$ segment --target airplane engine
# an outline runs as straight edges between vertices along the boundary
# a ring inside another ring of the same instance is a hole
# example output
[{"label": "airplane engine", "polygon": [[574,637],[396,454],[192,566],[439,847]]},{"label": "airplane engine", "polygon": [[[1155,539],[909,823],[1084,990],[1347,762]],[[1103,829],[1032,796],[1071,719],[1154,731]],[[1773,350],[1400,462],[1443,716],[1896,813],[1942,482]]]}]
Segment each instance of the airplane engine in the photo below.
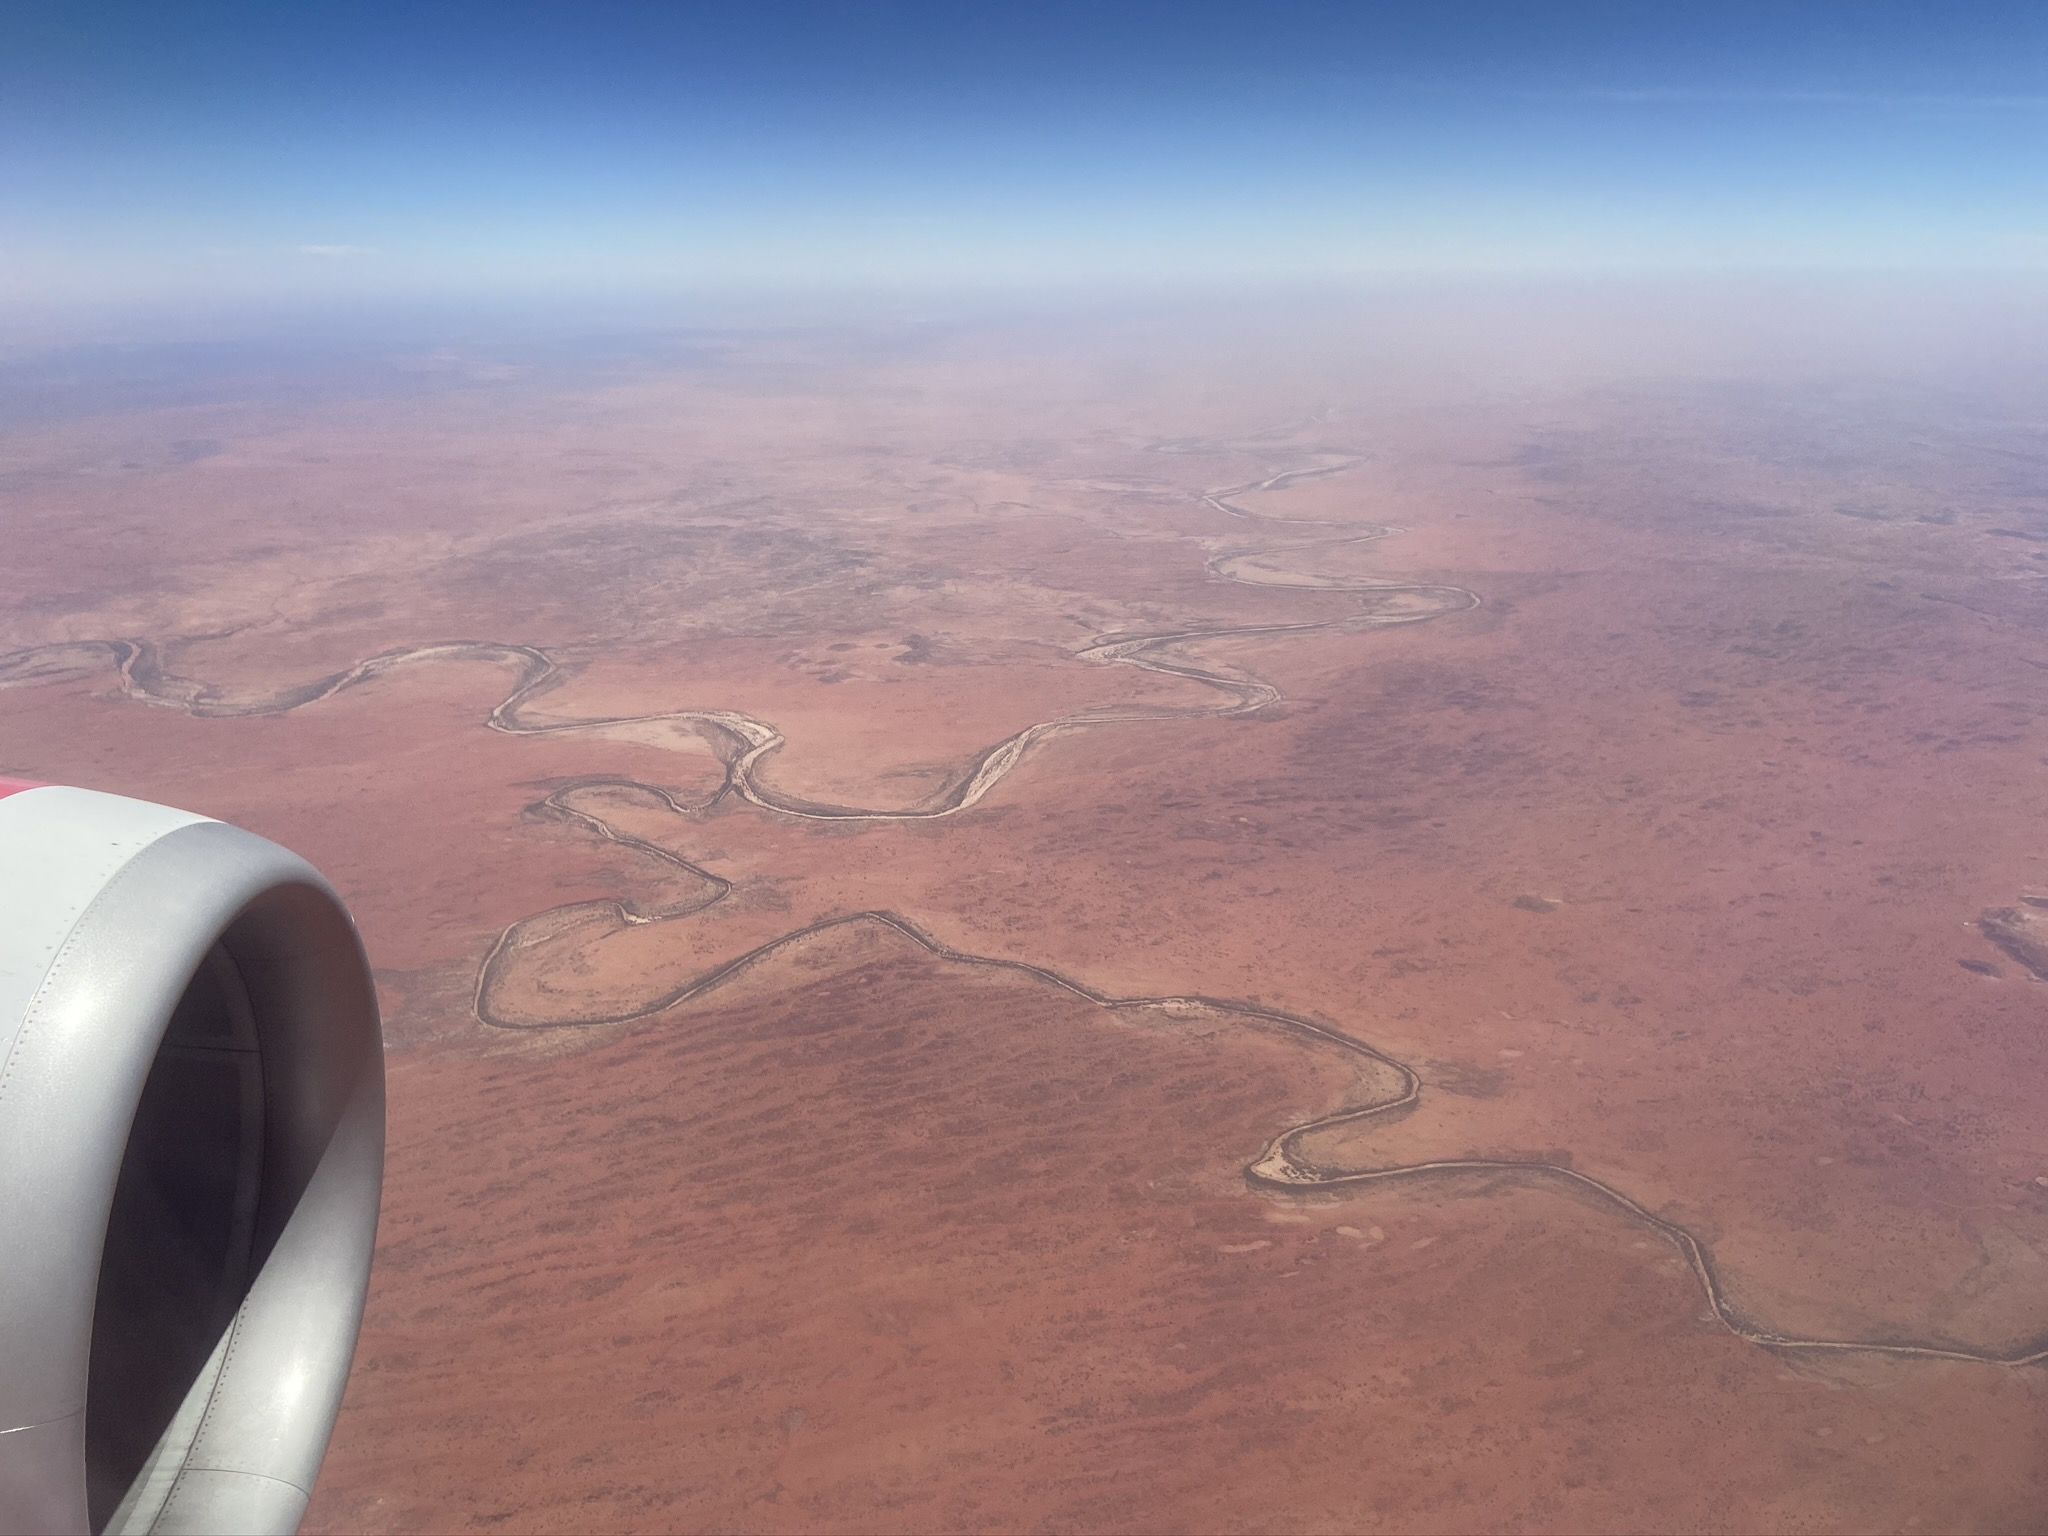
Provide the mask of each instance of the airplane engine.
[{"label": "airplane engine", "polygon": [[374,990],[349,913],[317,872],[288,851],[239,828],[147,803],[75,788],[0,782],[0,1474],[0,1529],[45,1532],[294,1531],[303,1512],[340,1405],[363,1310],[379,1205],[384,1137],[382,1042]]}]

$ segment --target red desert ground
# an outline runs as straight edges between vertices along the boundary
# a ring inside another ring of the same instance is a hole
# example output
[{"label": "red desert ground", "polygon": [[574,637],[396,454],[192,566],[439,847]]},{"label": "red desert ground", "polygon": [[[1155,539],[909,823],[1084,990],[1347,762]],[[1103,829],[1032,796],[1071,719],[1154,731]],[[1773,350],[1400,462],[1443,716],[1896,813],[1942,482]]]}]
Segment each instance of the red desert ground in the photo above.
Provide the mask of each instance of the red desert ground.
[{"label": "red desert ground", "polygon": [[719,336],[555,370],[480,350],[320,395],[109,406],[0,433],[12,536],[0,583],[0,767],[193,806],[299,848],[352,902],[378,970],[391,1055],[386,1212],[358,1367],[309,1520],[313,1530],[591,1530],[2034,1528],[2048,1502],[2048,1039],[2048,505],[2039,382],[1988,381],[1972,395],[1819,387],[1767,360],[1532,367],[1401,346],[1361,317],[1268,323]]}]

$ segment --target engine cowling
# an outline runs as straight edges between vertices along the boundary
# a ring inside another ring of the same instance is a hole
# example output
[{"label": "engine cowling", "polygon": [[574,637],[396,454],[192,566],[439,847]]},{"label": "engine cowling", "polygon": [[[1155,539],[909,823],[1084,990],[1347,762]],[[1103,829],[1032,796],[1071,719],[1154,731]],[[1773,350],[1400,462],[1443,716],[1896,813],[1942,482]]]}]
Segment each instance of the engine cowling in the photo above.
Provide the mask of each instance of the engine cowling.
[{"label": "engine cowling", "polygon": [[302,1514],[342,1399],[366,1293],[381,1187],[384,1132],[382,1041],[374,990],[357,932],[340,898],[304,860],[245,830],[160,806],[71,787],[0,784],[0,1265],[0,1528],[36,1531],[294,1531]]}]

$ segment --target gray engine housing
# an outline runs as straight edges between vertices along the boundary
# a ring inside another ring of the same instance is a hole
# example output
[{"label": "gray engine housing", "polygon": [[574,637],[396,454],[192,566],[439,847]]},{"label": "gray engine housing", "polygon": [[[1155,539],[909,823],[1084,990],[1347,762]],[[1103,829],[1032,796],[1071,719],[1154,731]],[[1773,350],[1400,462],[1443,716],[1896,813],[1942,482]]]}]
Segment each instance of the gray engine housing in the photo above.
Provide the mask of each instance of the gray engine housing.
[{"label": "gray engine housing", "polygon": [[384,1093],[381,1032],[371,976],[352,919],[325,880],[297,856],[242,829],[131,800],[58,786],[0,798],[0,1281],[0,1528],[30,1531],[293,1531],[304,1512],[345,1388],[366,1294],[383,1175]]}]

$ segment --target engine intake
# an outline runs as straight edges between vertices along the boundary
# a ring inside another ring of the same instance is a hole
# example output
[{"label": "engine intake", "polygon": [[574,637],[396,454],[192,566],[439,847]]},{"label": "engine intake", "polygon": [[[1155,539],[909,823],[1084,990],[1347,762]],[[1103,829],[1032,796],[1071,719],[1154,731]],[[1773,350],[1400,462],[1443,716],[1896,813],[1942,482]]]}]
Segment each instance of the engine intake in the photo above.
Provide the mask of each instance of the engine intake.
[{"label": "engine intake", "polygon": [[30,1531],[293,1531],[302,1515],[341,1401],[364,1304],[381,1186],[384,1122],[381,1034],[369,968],[345,906],[309,864],[245,830],[136,801],[60,786],[0,797],[0,1227],[9,1251],[0,1266],[0,1528]]}]

